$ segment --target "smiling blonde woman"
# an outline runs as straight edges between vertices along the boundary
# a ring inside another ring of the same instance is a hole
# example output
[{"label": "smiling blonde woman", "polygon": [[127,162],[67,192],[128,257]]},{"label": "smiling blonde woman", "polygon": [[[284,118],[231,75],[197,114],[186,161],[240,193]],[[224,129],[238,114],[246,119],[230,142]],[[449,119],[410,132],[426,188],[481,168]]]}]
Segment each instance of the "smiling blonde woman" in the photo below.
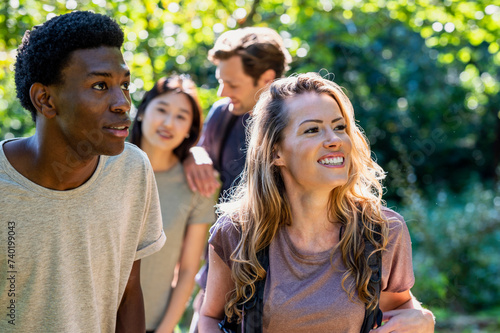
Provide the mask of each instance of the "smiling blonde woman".
[{"label": "smiling blonde woman", "polygon": [[[218,324],[225,315],[235,321],[262,320],[262,331],[267,332],[360,332],[366,310],[379,306],[386,314],[386,324],[376,331],[389,332],[395,329],[402,332],[433,332],[433,316],[412,297],[410,290],[414,283],[411,255],[411,241],[405,222],[399,214],[383,206],[381,181],[385,173],[371,158],[371,152],[361,129],[356,125],[352,105],[338,85],[311,72],[276,81],[261,96],[253,112],[249,133],[250,138],[245,169],[242,181],[229,201],[219,206],[222,216],[211,231],[210,245],[210,265],[206,298],[201,311],[200,330],[204,332],[219,332]],[[380,297],[369,288],[371,270],[364,252],[366,242],[370,242],[374,252],[382,251],[382,276]],[[248,319],[242,311],[242,304],[250,301],[256,292],[257,281],[265,279],[262,318]],[[269,269],[264,269],[258,259],[258,253],[268,247]]]}]

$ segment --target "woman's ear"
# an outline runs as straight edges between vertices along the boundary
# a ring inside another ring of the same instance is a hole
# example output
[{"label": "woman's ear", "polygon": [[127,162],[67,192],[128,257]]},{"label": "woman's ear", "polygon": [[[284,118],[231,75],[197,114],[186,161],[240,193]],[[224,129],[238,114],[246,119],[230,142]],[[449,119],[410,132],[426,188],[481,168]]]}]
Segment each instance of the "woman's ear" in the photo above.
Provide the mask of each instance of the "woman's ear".
[{"label": "woman's ear", "polygon": [[273,165],[278,166],[284,166],[284,161],[282,157],[280,156],[282,156],[280,151],[279,148],[275,147],[272,152],[273,158]]},{"label": "woman's ear", "polygon": [[50,94],[50,91],[48,87],[38,82],[33,84],[30,88],[30,97],[32,103],[39,113],[41,113],[45,118],[50,119],[54,117],[57,113],[53,103],[53,100]]}]

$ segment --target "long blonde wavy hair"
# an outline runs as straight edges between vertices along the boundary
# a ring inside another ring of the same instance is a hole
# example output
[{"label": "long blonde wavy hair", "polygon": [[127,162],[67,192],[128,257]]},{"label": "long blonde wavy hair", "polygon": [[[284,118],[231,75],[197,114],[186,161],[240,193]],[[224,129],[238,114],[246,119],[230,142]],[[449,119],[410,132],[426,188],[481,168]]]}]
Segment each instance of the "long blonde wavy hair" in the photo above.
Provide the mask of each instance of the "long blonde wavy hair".
[{"label": "long blonde wavy hair", "polygon": [[[273,164],[273,151],[283,140],[283,132],[288,122],[287,99],[308,92],[328,95],[335,99],[339,106],[346,123],[346,131],[352,142],[351,162],[349,166],[349,178],[346,184],[332,189],[329,200],[329,217],[331,221],[339,221],[344,227],[343,237],[333,251],[340,251],[346,270],[343,276],[342,286],[352,300],[356,290],[361,301],[365,303],[366,307],[372,309],[378,304],[378,298],[369,286],[371,271],[364,253],[364,238],[374,244],[376,252],[386,248],[388,229],[381,213],[382,199],[382,190],[381,181],[385,176],[383,170],[371,157],[371,152],[365,136],[356,124],[352,105],[340,86],[314,73],[306,73],[274,81],[267,91],[263,92],[253,111],[248,130],[248,148],[245,167],[240,184],[234,189],[230,199],[218,206],[219,212],[229,217],[238,227],[241,232],[241,238],[231,257],[233,262],[231,276],[236,285],[225,306],[225,312],[229,319],[235,314],[240,321],[242,314],[240,306],[248,301],[255,292],[255,282],[265,277],[266,273],[257,258],[257,253],[269,245],[274,238],[280,226],[292,223],[290,206],[279,168]],[[380,225],[381,241],[377,242],[374,236],[377,225]],[[346,282],[350,277],[352,282],[346,286]],[[362,223],[358,224],[358,217],[362,217]]]}]

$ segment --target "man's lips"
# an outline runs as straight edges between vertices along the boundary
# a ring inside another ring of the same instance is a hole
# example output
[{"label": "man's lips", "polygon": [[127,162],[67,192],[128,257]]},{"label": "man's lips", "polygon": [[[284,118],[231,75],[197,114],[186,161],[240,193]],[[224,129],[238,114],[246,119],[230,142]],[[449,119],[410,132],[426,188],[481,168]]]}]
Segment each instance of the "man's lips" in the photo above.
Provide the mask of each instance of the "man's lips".
[{"label": "man's lips", "polygon": [[105,125],[103,128],[108,132],[118,137],[127,137],[128,135],[128,130],[131,124],[130,120],[124,122],[114,123],[109,125]]}]

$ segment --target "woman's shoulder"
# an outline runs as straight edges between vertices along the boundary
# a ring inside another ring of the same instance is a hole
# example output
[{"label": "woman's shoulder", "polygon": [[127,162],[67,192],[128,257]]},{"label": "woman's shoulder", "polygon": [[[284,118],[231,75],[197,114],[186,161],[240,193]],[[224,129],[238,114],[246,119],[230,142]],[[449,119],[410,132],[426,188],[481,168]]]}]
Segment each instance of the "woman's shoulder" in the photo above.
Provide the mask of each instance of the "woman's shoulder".
[{"label": "woman's shoulder", "polygon": [[402,215],[401,215],[392,209],[383,206],[381,209],[382,216],[386,222],[389,229],[389,234],[394,237],[395,235],[401,236],[402,233],[407,232],[407,228],[406,223]]},{"label": "woman's shoulder", "polygon": [[384,206],[382,206],[381,209],[382,216],[387,222],[392,223],[405,223],[403,216],[398,213],[392,209]]},{"label": "woman's shoulder", "polygon": [[404,218],[398,212],[386,207],[382,207],[382,216],[386,221],[388,228],[388,233],[387,246],[382,254],[382,260],[383,264],[382,273],[382,290],[387,292],[398,293],[408,290],[414,285],[414,278],[412,264],[412,259],[411,238]]},{"label": "woman's shoulder", "polygon": [[212,227],[211,226],[210,233],[209,244],[213,245],[214,250],[225,263],[230,267],[231,265],[231,255],[236,248],[239,242],[241,236],[240,234],[240,230],[237,224],[233,222],[233,219],[227,215],[222,215]]},{"label": "woman's shoulder", "polygon": [[219,233],[226,234],[229,236],[234,236],[239,237],[240,235],[240,230],[241,230],[238,224],[239,223],[234,222],[232,217],[226,214],[222,215],[222,217],[221,215],[210,229],[210,234]]}]

